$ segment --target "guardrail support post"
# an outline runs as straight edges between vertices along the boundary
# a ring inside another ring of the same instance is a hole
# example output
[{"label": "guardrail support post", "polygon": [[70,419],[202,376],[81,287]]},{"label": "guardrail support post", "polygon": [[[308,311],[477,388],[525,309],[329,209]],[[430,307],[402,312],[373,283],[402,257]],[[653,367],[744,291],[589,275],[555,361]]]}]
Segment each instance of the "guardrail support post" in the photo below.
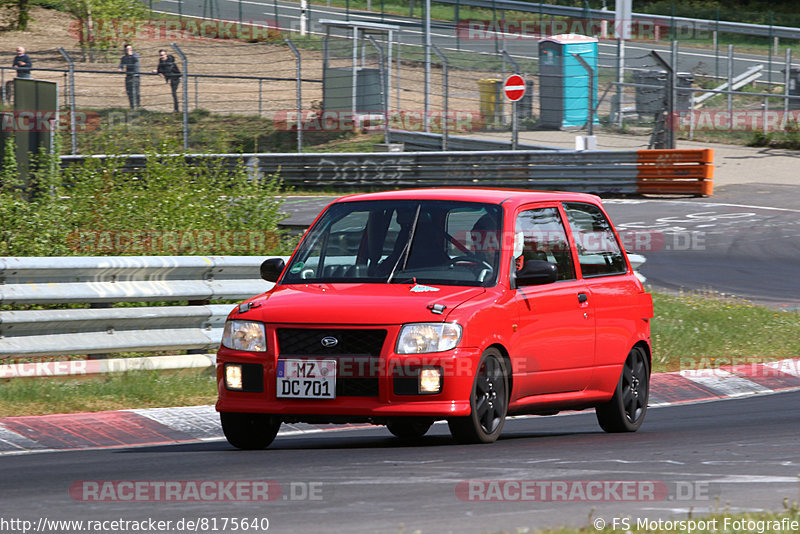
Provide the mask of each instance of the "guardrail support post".
[{"label": "guardrail support post", "polygon": [[171,46],[180,57],[182,61],[183,70],[182,75],[183,116],[183,148],[188,151],[189,147],[188,106],[188,61],[187,57],[177,44],[173,42]]},{"label": "guardrail support post", "polygon": [[58,47],[58,50],[67,62],[68,66],[68,84],[69,97],[70,119],[71,152],[72,155],[77,154],[77,140],[75,106],[74,63],[71,57],[63,47]]}]

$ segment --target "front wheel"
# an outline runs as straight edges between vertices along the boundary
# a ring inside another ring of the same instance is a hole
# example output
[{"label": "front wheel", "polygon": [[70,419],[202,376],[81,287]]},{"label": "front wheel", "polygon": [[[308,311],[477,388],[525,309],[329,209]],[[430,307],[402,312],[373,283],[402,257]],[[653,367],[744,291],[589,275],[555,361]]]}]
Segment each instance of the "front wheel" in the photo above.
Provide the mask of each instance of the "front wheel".
[{"label": "front wheel", "polygon": [[251,450],[264,449],[272,443],[276,436],[282,422],[277,416],[265,414],[235,413],[228,413],[220,412],[220,418],[223,432],[228,442],[233,446],[240,449]]},{"label": "front wheel", "polygon": [[643,350],[639,347],[634,347],[630,352],[625,363],[613,397],[608,403],[596,407],[596,415],[601,428],[608,433],[630,432],[636,432],[642,424],[646,413],[649,394],[649,380],[650,374],[648,360]]},{"label": "front wheel", "polygon": [[496,441],[501,434],[508,408],[508,378],[505,363],[500,353],[495,349],[490,348],[485,351],[480,359],[470,398],[471,412],[469,416],[448,419],[448,423],[452,436],[461,443],[490,443]]}]

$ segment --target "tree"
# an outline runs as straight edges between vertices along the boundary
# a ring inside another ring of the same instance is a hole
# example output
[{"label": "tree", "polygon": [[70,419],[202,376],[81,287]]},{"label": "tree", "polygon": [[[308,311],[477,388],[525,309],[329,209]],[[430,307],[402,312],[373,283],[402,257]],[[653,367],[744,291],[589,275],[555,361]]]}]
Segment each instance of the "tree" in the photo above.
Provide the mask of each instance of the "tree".
[{"label": "tree", "polygon": [[133,40],[135,24],[123,24],[124,21],[136,21],[147,17],[148,11],[141,2],[126,0],[63,0],[63,4],[66,10],[77,19],[79,29],[78,34],[79,43],[82,49],[92,49],[107,48],[120,45],[124,42]]},{"label": "tree", "polygon": [[11,25],[11,29],[25,31],[28,29],[28,25],[30,18],[29,12],[30,8],[30,0],[0,0],[0,6],[8,8],[15,13],[14,19]]}]

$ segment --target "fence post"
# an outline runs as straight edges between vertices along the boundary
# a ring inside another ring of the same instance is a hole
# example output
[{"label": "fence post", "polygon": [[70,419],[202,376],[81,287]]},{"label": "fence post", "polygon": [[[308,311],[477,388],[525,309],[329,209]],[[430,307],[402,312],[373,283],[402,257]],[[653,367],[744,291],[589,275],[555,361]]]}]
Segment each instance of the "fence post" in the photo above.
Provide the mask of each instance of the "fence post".
[{"label": "fence post", "polygon": [[448,72],[449,64],[447,59],[435,44],[433,44],[432,49],[442,62],[443,112],[441,123],[442,133],[442,151],[448,151],[448,129],[447,125],[449,118],[449,89]]},{"label": "fence post", "polygon": [[[732,104],[733,92],[732,88],[733,86],[733,80],[734,76],[733,71],[734,66],[733,59],[733,55],[734,49],[732,44],[728,44],[728,58],[727,62],[728,86],[726,90],[727,94],[727,108],[728,118],[732,117],[732,113],[733,103]],[[729,124],[730,128],[732,129],[732,124]],[[729,119],[729,123],[731,122]]]},{"label": "fence post", "polygon": [[187,57],[177,44],[173,42],[171,46],[181,58],[183,67],[182,78],[183,114],[183,148],[188,151],[189,147],[188,106],[188,61]]},{"label": "fence post", "polygon": [[785,55],[785,67],[784,82],[785,86],[784,93],[784,112],[788,114],[789,108],[789,98],[788,98],[790,94],[789,90],[791,81],[791,60],[792,56],[791,52],[791,48],[787,47]]},{"label": "fence post", "polygon": [[767,79],[768,87],[771,85],[772,77],[773,51],[773,39],[774,41],[773,26],[774,21],[773,18],[773,13],[770,9],[769,14],[769,33],[768,56],[768,66],[767,73],[768,81]]},{"label": "fence post", "polygon": [[386,84],[385,66],[385,55],[383,49],[374,39],[371,35],[366,34],[364,35],[377,51],[379,56],[379,61],[380,67],[379,72],[380,76],[381,98],[383,106],[384,118],[384,142],[387,146],[390,142],[389,127],[389,106],[388,101],[389,95],[388,88]]},{"label": "fence post", "polygon": [[425,132],[430,132],[430,118],[429,114],[430,108],[430,84],[431,74],[430,55],[432,42],[431,39],[431,0],[425,0],[424,41],[424,95],[424,128]]},{"label": "fence post", "polygon": [[68,66],[68,84],[69,97],[70,119],[71,152],[72,155],[77,154],[77,140],[75,108],[74,63],[71,57],[63,47],[58,47],[58,50],[67,62]]},{"label": "fence post", "polygon": [[[300,4],[300,8],[299,25],[300,25],[299,32],[300,36],[306,36],[307,32],[308,20],[307,16],[308,6],[308,0],[301,0]],[[292,44],[289,46],[293,48]]]},{"label": "fence post", "polygon": [[623,127],[624,89],[624,74],[625,40],[620,37],[617,41],[617,51],[616,76],[617,80],[616,93],[617,97],[616,110],[616,121],[619,128]]},{"label": "fence post", "polygon": [[287,38],[285,41],[292,51],[296,58],[296,101],[298,117],[297,126],[297,151],[298,153],[302,152],[302,139],[303,127],[302,104],[301,62],[301,56],[298,50],[291,40]]},{"label": "fence post", "polygon": [[670,75],[669,80],[670,86],[667,121],[665,124],[668,146],[671,150],[676,148],[675,131],[675,121],[677,102],[676,96],[677,90],[677,77],[679,46],[679,42],[676,40],[672,42],[671,57],[670,56],[671,64]]},{"label": "fence post", "polygon": [[[665,113],[661,110],[657,116],[653,137],[651,139],[651,145],[656,144],[655,148],[664,148],[675,149],[675,144],[674,133],[671,125],[667,121],[674,121],[673,116],[675,101],[675,73],[671,64],[662,58],[658,52],[653,50],[649,54],[655,58],[662,67],[667,73],[667,83],[665,87],[666,111],[666,118],[663,119],[663,124],[659,124],[659,117],[663,117]],[[672,55],[673,63],[676,59],[677,53],[677,42],[672,40]],[[658,139],[658,135],[663,135],[664,141]],[[663,131],[658,129],[663,127]]]}]

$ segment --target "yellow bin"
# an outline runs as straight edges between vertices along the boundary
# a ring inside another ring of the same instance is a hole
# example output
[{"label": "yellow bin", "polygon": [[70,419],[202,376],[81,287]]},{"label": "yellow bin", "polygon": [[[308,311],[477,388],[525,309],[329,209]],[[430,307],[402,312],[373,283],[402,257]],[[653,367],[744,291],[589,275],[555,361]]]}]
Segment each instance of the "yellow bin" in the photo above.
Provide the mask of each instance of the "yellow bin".
[{"label": "yellow bin", "polygon": [[499,99],[503,80],[499,79],[478,79],[479,91],[479,109],[487,123],[493,123],[497,122],[502,112],[502,103]]}]

